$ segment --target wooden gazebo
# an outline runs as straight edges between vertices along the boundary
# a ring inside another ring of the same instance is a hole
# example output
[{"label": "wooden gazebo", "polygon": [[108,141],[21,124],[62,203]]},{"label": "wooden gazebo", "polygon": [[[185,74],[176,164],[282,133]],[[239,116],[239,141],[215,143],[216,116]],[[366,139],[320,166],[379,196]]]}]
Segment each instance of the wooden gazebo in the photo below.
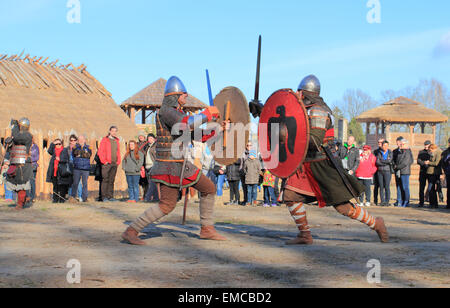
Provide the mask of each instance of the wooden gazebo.
[{"label": "wooden gazebo", "polygon": [[[356,118],[359,123],[366,123],[366,130],[367,144],[373,146],[377,146],[377,139],[384,138],[394,145],[397,138],[401,135],[408,140],[411,148],[422,148],[425,141],[428,140],[435,142],[436,138],[436,125],[449,121],[446,116],[435,110],[427,108],[423,104],[404,97],[399,97],[378,107],[365,112]],[[393,124],[408,125],[408,131],[404,132],[391,132],[391,128]],[[428,124],[431,128],[431,133],[426,133],[425,128]],[[376,128],[372,133],[371,128],[374,124]]]},{"label": "wooden gazebo", "polygon": [[[428,140],[432,142],[436,142],[436,125],[440,123],[444,123],[449,120],[446,116],[435,110],[427,108],[424,104],[404,97],[398,97],[378,107],[365,112],[356,118],[359,123],[366,123],[366,143],[372,146],[374,149],[378,147],[377,141],[381,138],[388,140],[393,150],[396,146],[396,139],[401,136],[408,140],[411,149],[416,160],[419,151],[423,149],[424,142]],[[395,132],[391,130],[392,125],[406,125],[408,129],[402,132]],[[417,177],[419,170],[418,165],[414,164],[412,170],[412,175]],[[431,130],[426,130],[427,125],[431,127]]]},{"label": "wooden gazebo", "polygon": [[[134,121],[139,114],[141,114],[141,118],[138,124],[138,127],[145,128],[147,118],[160,108],[164,97],[164,91],[167,80],[160,78],[136,94],[124,101],[120,106],[126,113],[130,119]],[[207,108],[208,106],[198,99],[189,94],[185,108],[186,112],[196,112],[199,110]]]}]

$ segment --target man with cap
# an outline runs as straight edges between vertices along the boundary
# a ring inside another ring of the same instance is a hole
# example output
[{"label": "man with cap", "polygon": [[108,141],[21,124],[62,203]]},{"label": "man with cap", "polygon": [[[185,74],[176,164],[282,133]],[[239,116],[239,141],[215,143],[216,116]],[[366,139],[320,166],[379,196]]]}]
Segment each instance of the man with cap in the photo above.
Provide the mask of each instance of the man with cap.
[{"label": "man with cap", "polygon": [[[310,141],[304,164],[294,175],[287,179],[283,197],[300,232],[296,238],[285,243],[289,245],[312,245],[313,240],[307,219],[305,204],[319,201],[319,207],[332,206],[341,214],[350,218],[364,223],[377,233],[382,242],[388,242],[388,234],[383,219],[371,216],[366,209],[362,208],[352,201],[355,197],[345,185],[344,176],[358,198],[365,189],[355,177],[345,172],[340,173],[324,152],[322,145],[327,146],[334,141],[334,133],[332,112],[320,95],[321,86],[317,76],[309,75],[301,81],[297,93],[303,102],[309,117],[310,129]],[[257,102],[250,102],[250,110],[254,111],[264,106],[254,106]]]},{"label": "man with cap", "polygon": [[[185,157],[176,157],[173,150],[175,141],[182,136],[182,132],[177,132],[177,127],[185,132],[194,130],[198,131],[200,126],[205,123],[211,122],[218,118],[220,114],[216,107],[209,107],[198,115],[189,116],[183,111],[183,107],[186,103],[188,95],[185,86],[178,77],[174,76],[168,80],[165,89],[165,95],[161,107],[156,116],[157,139],[156,144],[156,160],[151,170],[151,180],[160,184],[160,200],[159,204],[152,206],[133,222],[122,235],[123,240],[134,245],[145,245],[138,235],[144,228],[171,213],[175,209],[180,188],[193,187],[200,192],[200,213],[201,227],[200,238],[208,240],[226,240],[223,236],[219,235],[214,227],[213,212],[216,189],[214,184],[196,167],[191,163],[185,160]],[[202,136],[200,141],[205,142],[215,135],[214,131],[207,136],[202,130],[200,134],[192,134]]]},{"label": "man with cap", "polygon": [[9,160],[10,166],[7,172],[6,183],[6,188],[10,191],[15,191],[17,194],[17,203],[16,210],[22,210],[26,202],[26,191],[31,190],[31,183],[30,181],[33,175],[33,170],[31,158],[32,136],[29,131],[30,127],[30,122],[27,118],[23,118],[18,121],[13,119],[11,122],[12,136],[5,141],[8,146],[5,158]]},{"label": "man with cap", "polygon": [[424,163],[430,160],[431,157],[429,149],[431,145],[431,141],[427,140],[424,144],[424,149],[419,152],[417,160],[418,165],[420,165],[419,182],[419,207],[424,207],[425,199],[425,190],[427,186],[427,170],[428,166]]}]

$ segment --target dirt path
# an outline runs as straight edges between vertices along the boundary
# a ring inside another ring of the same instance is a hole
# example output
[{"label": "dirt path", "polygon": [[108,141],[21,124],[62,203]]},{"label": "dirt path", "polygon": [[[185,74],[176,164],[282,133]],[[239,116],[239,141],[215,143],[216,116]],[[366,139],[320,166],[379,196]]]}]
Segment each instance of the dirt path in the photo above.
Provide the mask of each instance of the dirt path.
[{"label": "dirt path", "polygon": [[[111,204],[91,203],[84,205],[38,203],[32,208],[18,214],[4,202],[0,207],[0,287],[74,287],[66,282],[67,260],[76,259],[81,263],[81,287],[444,287],[450,287],[450,211],[444,210],[381,208],[370,208],[374,216],[384,216],[390,231],[392,241],[388,244],[380,244],[375,233],[360,224],[340,216],[331,208],[324,209],[308,206],[309,219],[312,226],[315,245],[306,247],[284,245],[284,241],[297,235],[296,229],[286,208],[252,208],[216,206],[217,229],[230,239],[226,242],[211,242],[199,240],[198,203],[191,203],[188,213],[188,225],[180,226],[182,211],[181,203],[172,214],[161,222],[145,230],[148,246],[134,247],[120,242],[120,236],[127,224],[147,208],[149,204],[128,205],[124,203]],[[366,278],[369,270],[366,266],[369,259],[378,259],[381,264],[381,284],[369,285]]]}]

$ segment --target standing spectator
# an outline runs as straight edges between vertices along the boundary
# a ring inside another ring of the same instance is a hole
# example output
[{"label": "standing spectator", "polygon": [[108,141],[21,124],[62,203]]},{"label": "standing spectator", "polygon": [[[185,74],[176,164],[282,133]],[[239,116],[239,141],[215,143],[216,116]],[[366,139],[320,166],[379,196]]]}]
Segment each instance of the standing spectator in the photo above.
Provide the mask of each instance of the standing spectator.
[{"label": "standing spectator", "polygon": [[248,201],[246,205],[257,205],[257,195],[258,189],[259,179],[261,172],[261,165],[256,153],[253,149],[249,153],[248,158],[244,164],[245,178],[245,182],[247,186],[247,191]]},{"label": "standing spectator", "polygon": [[395,170],[395,165],[397,161],[397,156],[399,155],[402,142],[404,138],[401,136],[396,139],[397,148],[393,151],[393,160],[394,174],[396,187],[397,193],[397,198],[395,203],[394,206],[398,206],[400,200],[400,205],[402,201],[401,190],[401,180],[400,173]]},{"label": "standing spectator", "polygon": [[378,169],[378,181],[380,188],[380,192],[381,206],[389,206],[390,198],[390,185],[392,177],[392,173],[393,153],[389,148],[389,142],[384,140],[381,151],[377,154],[377,158],[376,165]]},{"label": "standing spectator", "polygon": [[411,150],[408,146],[408,142],[406,139],[402,139],[399,144],[399,148],[394,162],[395,168],[396,178],[398,178],[397,183],[400,183],[397,187],[397,206],[402,207],[408,207],[410,203],[410,193],[409,182],[411,171],[411,166],[414,162],[413,154]]},{"label": "standing spectator", "polygon": [[273,206],[271,207],[276,207],[278,206],[277,201],[274,190],[275,182],[275,176],[271,174],[272,173],[268,170],[264,170],[263,181],[262,186],[263,184],[264,194],[264,207],[268,207]]},{"label": "standing spectator", "polygon": [[[371,205],[370,201],[371,197],[371,186],[374,175],[377,171],[376,163],[376,159],[375,155],[371,153],[371,148],[368,144],[363,147],[363,151],[360,157],[360,163],[358,168],[355,174],[358,179],[365,187],[365,197],[366,201],[365,206],[369,206]],[[360,197],[360,206],[364,206],[364,193]]]},{"label": "standing spectator", "polygon": [[68,193],[69,187],[72,183],[72,174],[66,171],[71,167],[70,162],[69,147],[65,148],[63,147],[63,143],[61,139],[57,139],[49,146],[48,153],[52,156],[49,164],[46,181],[53,184],[53,203],[64,203],[66,200],[66,196]]},{"label": "standing spectator", "polygon": [[445,177],[446,182],[447,184],[447,209],[450,209],[450,186],[449,188],[450,182],[450,137],[448,140],[448,148],[443,152],[441,160],[441,164]]},{"label": "standing spectator", "polygon": [[32,203],[34,203],[36,198],[36,179],[37,171],[39,166],[38,163],[40,156],[39,148],[35,141],[34,137],[33,136],[32,143],[32,144],[30,152],[32,164],[33,172],[33,174],[30,180],[31,188],[32,189],[28,192],[26,193],[30,194],[28,196]]},{"label": "standing spectator", "polygon": [[[69,138],[69,144],[68,148],[69,154],[69,163],[73,171],[74,164],[73,159],[73,151],[78,141],[78,137],[76,135],[72,134]],[[70,185],[69,188],[68,192],[68,196],[69,200],[68,201],[72,203],[76,203],[77,201],[76,199],[72,197],[72,185]],[[77,196],[78,190],[79,192],[78,186],[76,190],[75,196]]]},{"label": "standing spectator", "polygon": [[82,184],[82,202],[87,202],[88,198],[88,181],[90,170],[90,159],[92,155],[92,151],[86,143],[86,138],[84,135],[80,135],[78,141],[78,142],[72,152],[74,164],[74,170],[72,190],[72,196],[71,200],[76,200],[78,188],[81,180]]},{"label": "standing spectator", "polygon": [[117,138],[118,129],[116,126],[112,126],[109,131],[108,136],[104,137],[101,142],[98,151],[99,158],[102,164],[102,187],[101,189],[103,202],[111,202],[118,201],[112,197],[114,197],[114,186],[117,169],[120,164],[121,160],[120,151],[120,145],[118,137]]},{"label": "standing spectator", "polygon": [[227,204],[229,205],[238,205],[240,202],[239,181],[240,183],[240,171],[241,159],[238,159],[235,163],[226,167],[226,174],[230,189],[230,203]]},{"label": "standing spectator", "polygon": [[439,179],[442,172],[440,163],[441,163],[442,152],[438,146],[433,143],[430,147],[430,153],[431,157],[429,161],[425,161],[425,165],[428,165],[427,171],[429,186],[429,196],[430,208],[438,208],[439,206],[437,194],[437,182]]},{"label": "standing spectator", "polygon": [[128,203],[137,203],[139,200],[139,182],[141,170],[144,160],[144,154],[139,150],[136,142],[133,140],[128,143],[127,151],[122,162],[122,168],[125,172],[126,177],[128,186],[129,196]]},{"label": "standing spectator", "polygon": [[9,160],[7,160],[5,159],[2,167],[1,174],[1,183],[4,184],[5,196],[5,201],[8,202],[14,202],[14,192],[7,189],[6,181],[6,177],[7,169],[8,171],[10,165]]},{"label": "standing spectator", "polygon": [[245,162],[247,161],[248,157],[253,145],[252,145],[251,141],[249,141],[246,146],[246,149],[241,160],[240,174],[241,180],[241,185],[243,190],[244,196],[244,201],[243,199],[242,205],[246,205],[248,201],[248,191],[245,178],[246,178],[245,171]]},{"label": "standing spectator", "polygon": [[419,207],[423,207],[425,202],[425,190],[427,187],[427,170],[428,166],[424,163],[432,158],[431,157],[429,149],[431,145],[431,141],[427,140],[424,144],[424,149],[418,153],[417,163],[420,165],[419,182]]},{"label": "standing spectator", "polygon": [[150,174],[151,168],[152,168],[156,158],[156,138],[154,134],[149,134],[147,137],[148,146],[145,155],[145,162],[144,162],[146,173],[148,184],[148,188],[144,199],[147,202],[155,202],[159,201],[157,186],[151,179]]},{"label": "standing spectator", "polygon": [[350,175],[354,175],[356,171],[358,168],[360,161],[359,162],[360,156],[359,149],[356,147],[355,140],[354,136],[349,136],[347,143],[345,143],[343,148],[342,148],[346,153],[344,160],[343,158],[343,163],[344,169],[346,169]]},{"label": "standing spectator", "polygon": [[98,198],[96,198],[97,201],[102,202],[102,193],[101,191],[103,178],[102,177],[102,165],[100,159],[98,155],[98,150],[94,158],[95,166],[95,181],[98,181],[99,183]]},{"label": "standing spectator", "polygon": [[225,183],[226,175],[226,166],[220,165],[220,164],[216,166],[217,185],[216,183],[217,191],[217,196],[223,196],[223,187]]},{"label": "standing spectator", "polygon": [[[144,157],[144,162],[142,166],[141,167],[141,172],[139,181],[139,185],[142,189],[142,194],[143,198],[142,199],[144,200],[147,193],[149,187],[149,183],[146,175],[145,164],[145,155]],[[139,134],[138,139],[137,147],[142,153],[146,153],[149,146],[148,139],[146,133],[141,131]]]},{"label": "standing spectator", "polygon": [[[380,188],[378,180],[378,169],[377,171],[374,175],[373,181],[374,183],[374,204],[377,205],[378,205],[378,198],[380,190]],[[373,153],[373,154],[376,158],[378,154],[381,150],[382,152],[382,146],[385,139],[379,139],[378,142],[378,147]]]}]

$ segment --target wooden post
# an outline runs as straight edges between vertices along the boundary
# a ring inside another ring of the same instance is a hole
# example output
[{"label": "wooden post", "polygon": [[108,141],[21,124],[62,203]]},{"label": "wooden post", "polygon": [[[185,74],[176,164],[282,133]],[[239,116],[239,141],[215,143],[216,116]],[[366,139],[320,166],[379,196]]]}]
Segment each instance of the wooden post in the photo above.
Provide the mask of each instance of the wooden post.
[{"label": "wooden post", "polygon": [[44,176],[46,170],[44,170],[44,163],[43,154],[44,150],[43,145],[44,138],[41,132],[39,132],[35,137],[35,141],[38,146],[39,150],[39,154],[38,167],[36,177],[36,198],[41,198],[44,193],[44,184],[46,179]]},{"label": "wooden post", "polygon": [[389,142],[390,142],[390,135],[391,123],[386,123],[385,134],[385,140]]},{"label": "wooden post", "polygon": [[146,118],[146,111],[145,107],[142,111],[141,118],[142,120],[142,124],[145,124]]},{"label": "wooden post", "polygon": [[135,123],[136,111],[134,107],[130,107],[130,118],[133,123]]},{"label": "wooden post", "polygon": [[434,143],[436,143],[436,123],[433,123],[432,126],[433,142]]},{"label": "wooden post", "polygon": [[415,142],[415,138],[414,133],[415,123],[410,123],[410,147],[412,148],[414,146]]}]

